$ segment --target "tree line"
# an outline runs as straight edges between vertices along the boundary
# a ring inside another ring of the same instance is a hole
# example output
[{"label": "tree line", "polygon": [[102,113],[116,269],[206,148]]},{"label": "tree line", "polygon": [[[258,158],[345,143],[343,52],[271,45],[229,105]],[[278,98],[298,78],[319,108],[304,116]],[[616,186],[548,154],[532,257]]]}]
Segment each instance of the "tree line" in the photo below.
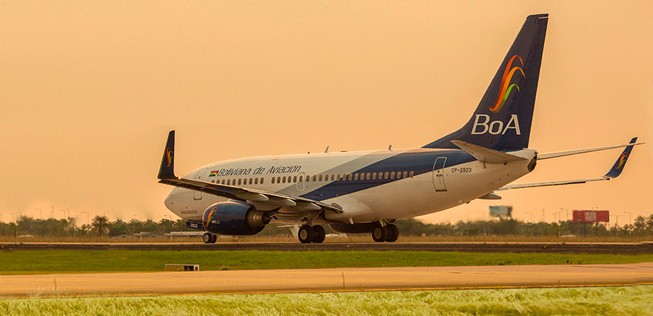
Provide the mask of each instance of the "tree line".
[{"label": "tree line", "polygon": [[[416,219],[403,219],[395,222],[402,235],[407,236],[493,236],[512,235],[535,236],[562,236],[566,235],[589,236],[653,236],[653,213],[647,217],[638,216],[633,223],[620,226],[614,225],[609,227],[603,224],[586,224],[567,221],[556,223],[541,222],[537,223],[529,223],[511,219],[504,219],[484,221],[461,221],[453,224],[449,223],[430,224],[422,222]],[[184,231],[194,231],[185,227],[185,222],[180,219],[174,221],[169,219],[163,219],[159,221],[134,219],[127,221],[120,219],[111,221],[105,216],[95,216],[90,224],[77,225],[75,218],[55,219],[35,219],[31,217],[22,216],[15,222],[8,223],[0,222],[0,236],[7,237],[32,236],[37,237],[125,237],[137,235],[144,233],[149,236],[162,236],[171,232]],[[281,228],[271,223],[259,234],[266,236],[292,234],[288,228]],[[333,233],[327,226],[327,233]]]}]

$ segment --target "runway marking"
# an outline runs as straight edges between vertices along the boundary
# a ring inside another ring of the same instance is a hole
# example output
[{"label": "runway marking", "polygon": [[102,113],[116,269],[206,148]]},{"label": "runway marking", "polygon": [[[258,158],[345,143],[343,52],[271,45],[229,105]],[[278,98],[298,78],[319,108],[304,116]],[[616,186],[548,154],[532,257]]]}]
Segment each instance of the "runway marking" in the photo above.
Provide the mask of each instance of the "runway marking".
[{"label": "runway marking", "polygon": [[94,296],[103,296],[220,293],[255,293],[399,290],[498,288],[560,287],[653,284],[653,263],[611,265],[559,265],[444,267],[307,269],[289,270],[257,270],[178,272],[122,273],[23,275],[0,276],[0,296],[11,297],[67,296],[89,295]]}]

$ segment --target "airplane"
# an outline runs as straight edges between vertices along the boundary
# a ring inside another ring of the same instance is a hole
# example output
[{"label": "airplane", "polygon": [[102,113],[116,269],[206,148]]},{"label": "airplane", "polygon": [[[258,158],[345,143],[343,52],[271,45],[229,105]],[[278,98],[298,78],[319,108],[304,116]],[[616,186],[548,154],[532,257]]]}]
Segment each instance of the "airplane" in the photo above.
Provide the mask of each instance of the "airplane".
[{"label": "airplane", "polygon": [[[218,235],[255,235],[271,222],[300,226],[297,237],[301,243],[323,243],[325,238],[325,224],[338,233],[369,233],[375,242],[395,242],[400,235],[394,221],[441,211],[478,199],[501,199],[497,192],[513,189],[584,183],[614,179],[621,174],[634,146],[639,144],[636,137],[626,144],[542,154],[528,147],[548,18],[548,13],[528,16],[471,118],[462,128],[419,148],[397,150],[393,149],[350,152],[333,152],[253,157],[215,162],[198,168],[179,178],[174,173],[175,130],[169,132],[158,176],[160,183],[175,186],[164,202],[168,209],[186,221],[187,226],[205,232],[202,238],[205,243],[215,243]],[[604,176],[593,178],[518,184],[512,182],[533,171],[540,160],[626,147],[611,169]]]}]

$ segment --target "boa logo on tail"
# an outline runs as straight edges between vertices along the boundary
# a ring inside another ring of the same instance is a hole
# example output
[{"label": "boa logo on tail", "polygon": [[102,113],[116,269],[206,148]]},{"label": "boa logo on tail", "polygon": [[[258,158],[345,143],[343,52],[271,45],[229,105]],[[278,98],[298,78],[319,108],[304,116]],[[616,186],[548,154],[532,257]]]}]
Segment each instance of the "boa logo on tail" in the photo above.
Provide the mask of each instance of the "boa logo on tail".
[{"label": "boa logo on tail", "polygon": [[[471,133],[473,135],[480,135],[488,133],[492,135],[504,135],[510,130],[514,130],[516,135],[521,135],[518,115],[512,114],[507,123],[500,120],[492,121],[490,115],[484,114],[476,114]],[[509,84],[517,72],[525,78],[525,74],[522,68],[518,66],[513,66],[514,61],[519,61],[523,67],[524,63],[522,57],[518,55],[513,55],[510,59],[504,70],[498,95],[494,105],[487,107],[492,113],[499,113],[513,90],[521,91],[517,83]]]},{"label": "boa logo on tail", "polygon": [[515,83],[511,84],[510,83],[515,74],[520,73],[525,79],[525,74],[522,68],[517,66],[513,66],[513,61],[518,60],[523,67],[524,63],[522,57],[518,55],[513,55],[506,66],[503,74],[499,91],[496,102],[493,106],[488,107],[489,110],[494,113],[497,113],[501,110],[513,89],[517,89],[517,91],[521,91],[519,85]]}]

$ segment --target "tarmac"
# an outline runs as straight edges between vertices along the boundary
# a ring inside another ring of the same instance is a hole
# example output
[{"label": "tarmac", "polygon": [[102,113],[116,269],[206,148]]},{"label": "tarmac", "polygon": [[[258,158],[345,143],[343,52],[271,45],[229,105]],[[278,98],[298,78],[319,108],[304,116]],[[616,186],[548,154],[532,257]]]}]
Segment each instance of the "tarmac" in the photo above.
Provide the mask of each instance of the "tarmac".
[{"label": "tarmac", "polygon": [[22,275],[0,275],[0,297],[122,296],[129,295],[163,295],[186,294],[312,292],[404,290],[519,288],[600,286],[653,285],[653,262],[632,264],[560,265],[483,266],[447,267],[370,268],[307,269],[287,270],[194,271],[182,272],[114,273]]},{"label": "tarmac", "polygon": [[10,243],[0,243],[0,250],[106,250],[110,249],[117,250],[258,250],[281,251],[345,251],[349,250],[364,251],[424,251],[447,252],[451,251],[462,252],[509,252],[532,253],[572,253],[615,254],[653,254],[653,242],[613,243],[545,242],[408,242],[386,243],[356,243],[334,242],[319,244],[302,244],[298,242],[234,242],[211,244],[206,244],[199,242],[173,242],[141,243],[137,242],[115,243],[33,242],[14,242]]}]

